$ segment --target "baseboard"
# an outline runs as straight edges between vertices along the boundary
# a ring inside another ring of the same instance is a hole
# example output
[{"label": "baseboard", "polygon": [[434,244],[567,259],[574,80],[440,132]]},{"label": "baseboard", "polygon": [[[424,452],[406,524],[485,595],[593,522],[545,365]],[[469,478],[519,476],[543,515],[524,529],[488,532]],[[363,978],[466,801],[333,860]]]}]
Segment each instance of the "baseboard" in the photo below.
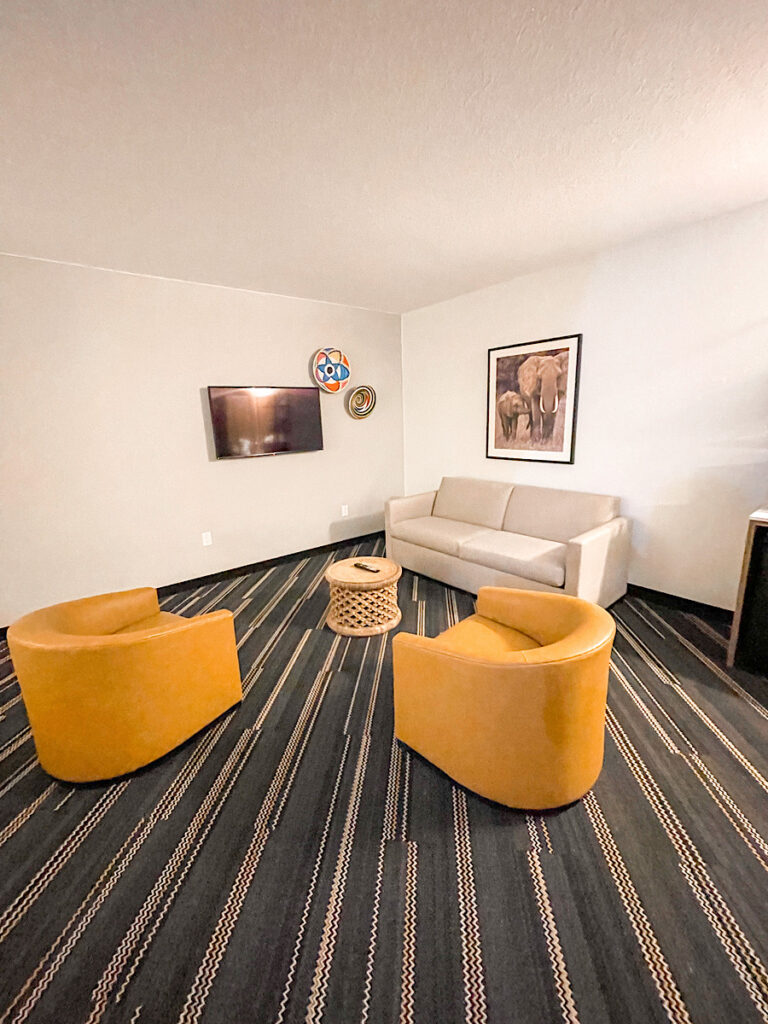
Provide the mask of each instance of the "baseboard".
[{"label": "baseboard", "polygon": [[[191,588],[211,584],[231,577],[248,574],[258,570],[278,565],[292,559],[296,559],[333,551],[347,545],[375,539],[384,535],[382,530],[371,533],[333,542],[327,544],[224,570],[211,574],[162,586],[156,589],[160,598]],[[730,625],[733,613],[725,609],[633,584],[628,584],[628,595],[649,599],[673,609],[684,611],[701,616],[718,618],[725,623]],[[0,627],[0,642],[5,641],[8,627]]]},{"label": "baseboard", "polygon": [[279,565],[290,560],[299,559],[319,554],[331,552],[347,545],[360,543],[367,540],[374,540],[383,536],[383,531],[376,531],[371,533],[353,537],[319,546],[224,570],[211,574],[158,587],[157,592],[160,598],[188,589],[211,584],[236,576],[247,575],[253,572]]},{"label": "baseboard", "polygon": [[645,598],[675,610],[683,611],[703,617],[716,618],[727,624],[731,622],[733,615],[732,611],[704,603],[633,584],[628,584],[628,595],[637,597],[641,599]]},{"label": "baseboard", "polygon": [[[359,543],[366,540],[374,540],[385,535],[383,530],[348,538],[312,548],[290,553],[265,560],[224,570],[211,574],[158,587],[157,592],[160,598],[191,588],[211,584],[234,576],[245,575],[258,570],[278,565],[290,559],[298,559],[339,549],[346,545]],[[0,644],[6,640],[8,626],[1,626],[0,631]]]}]

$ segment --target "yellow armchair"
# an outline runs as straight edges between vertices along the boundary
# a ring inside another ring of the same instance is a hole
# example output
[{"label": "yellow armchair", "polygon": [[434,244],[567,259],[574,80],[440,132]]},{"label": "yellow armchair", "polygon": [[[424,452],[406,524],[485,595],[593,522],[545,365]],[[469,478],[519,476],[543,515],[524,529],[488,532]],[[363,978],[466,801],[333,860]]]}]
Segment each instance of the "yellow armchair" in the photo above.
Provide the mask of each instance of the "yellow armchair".
[{"label": "yellow armchair", "polygon": [[512,807],[539,810],[562,806],[582,797],[595,783],[603,764],[605,711],[610,657],[615,631],[614,619],[603,609],[582,599],[556,594],[487,587],[479,589],[476,614],[432,639],[400,632],[393,640],[395,730],[397,738],[428,759],[457,782],[480,795]]},{"label": "yellow armchair", "polygon": [[8,629],[8,642],[41,765],[50,775],[72,782],[103,780],[128,773],[166,754],[242,699],[240,676],[232,613],[225,610],[190,618],[160,611],[155,589],[143,588],[62,603],[24,616]]}]

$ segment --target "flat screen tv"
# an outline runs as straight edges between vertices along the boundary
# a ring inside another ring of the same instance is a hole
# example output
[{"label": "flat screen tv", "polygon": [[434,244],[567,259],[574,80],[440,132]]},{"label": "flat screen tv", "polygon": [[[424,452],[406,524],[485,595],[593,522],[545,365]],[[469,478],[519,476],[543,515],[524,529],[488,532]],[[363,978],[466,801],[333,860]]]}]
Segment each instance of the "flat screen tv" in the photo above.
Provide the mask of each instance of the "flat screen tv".
[{"label": "flat screen tv", "polygon": [[323,444],[319,391],[316,387],[208,387],[208,392],[216,457],[220,459],[249,457],[322,450]]}]

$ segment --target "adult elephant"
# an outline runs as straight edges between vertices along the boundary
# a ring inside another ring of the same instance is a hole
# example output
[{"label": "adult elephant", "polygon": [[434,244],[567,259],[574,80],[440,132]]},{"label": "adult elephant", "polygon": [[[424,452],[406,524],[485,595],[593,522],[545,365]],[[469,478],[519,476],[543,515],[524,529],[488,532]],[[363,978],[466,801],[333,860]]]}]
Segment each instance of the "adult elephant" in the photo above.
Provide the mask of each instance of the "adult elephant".
[{"label": "adult elephant", "polygon": [[520,366],[518,372],[518,385],[521,397],[528,403],[531,413],[531,440],[546,441],[551,438],[559,403],[566,391],[568,363],[568,353],[564,352],[555,356],[533,355],[527,358]]},{"label": "adult elephant", "polygon": [[497,400],[497,408],[503,432],[504,440],[515,439],[517,434],[519,417],[524,414],[528,419],[528,423],[530,427],[530,413],[528,404],[521,395],[513,391],[507,391]]}]

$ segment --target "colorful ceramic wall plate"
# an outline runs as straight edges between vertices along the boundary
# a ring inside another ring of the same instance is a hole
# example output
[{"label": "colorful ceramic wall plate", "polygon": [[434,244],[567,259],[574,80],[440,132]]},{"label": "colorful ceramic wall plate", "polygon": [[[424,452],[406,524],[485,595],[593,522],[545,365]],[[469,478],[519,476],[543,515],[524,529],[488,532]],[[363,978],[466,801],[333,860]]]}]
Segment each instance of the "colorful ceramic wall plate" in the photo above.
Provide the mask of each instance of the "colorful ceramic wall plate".
[{"label": "colorful ceramic wall plate", "polygon": [[376,403],[376,394],[373,388],[369,386],[358,386],[349,394],[348,401],[348,411],[354,418],[361,419],[365,418],[370,415],[374,408]]},{"label": "colorful ceramic wall plate", "polygon": [[341,350],[333,348],[325,348],[320,350],[315,354],[313,362],[313,377],[318,386],[327,392],[336,393],[342,390],[349,384],[350,376],[350,365],[348,359]]}]

